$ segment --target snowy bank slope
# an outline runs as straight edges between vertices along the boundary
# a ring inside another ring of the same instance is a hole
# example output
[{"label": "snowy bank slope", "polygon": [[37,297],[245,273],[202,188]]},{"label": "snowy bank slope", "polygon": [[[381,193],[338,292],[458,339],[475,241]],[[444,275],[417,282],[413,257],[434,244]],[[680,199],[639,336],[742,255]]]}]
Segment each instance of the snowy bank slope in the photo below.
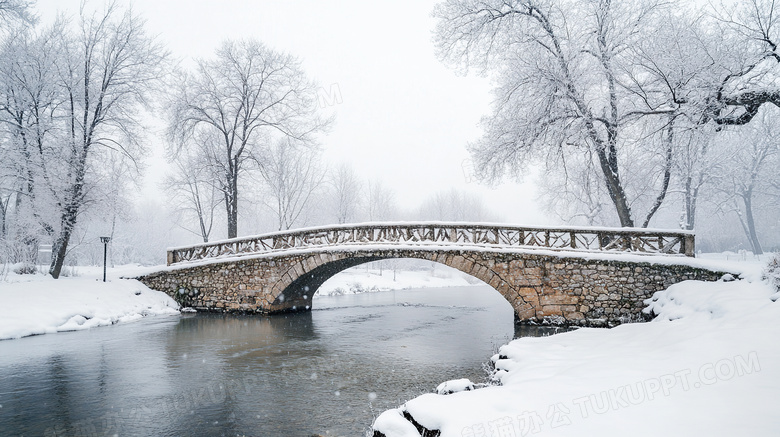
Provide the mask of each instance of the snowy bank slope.
[{"label": "snowy bank slope", "polygon": [[651,323],[623,325],[612,329],[582,329],[545,338],[522,338],[505,345],[493,359],[497,370],[495,376],[503,385],[446,395],[425,394],[379,416],[373,427],[388,437],[420,436],[420,432],[401,416],[406,414],[427,430],[441,430],[441,436],[626,436],[689,436],[780,435],[780,417],[777,413],[777,401],[780,397],[780,309],[779,294],[765,283],[743,281],[708,283],[690,281],[675,285],[647,300],[649,308],[659,316]]},{"label": "snowy bank slope", "polygon": [[92,278],[63,278],[56,280],[46,277],[37,276],[33,282],[0,282],[0,339],[18,338],[31,335],[86,329],[94,327],[135,320],[147,315],[178,314],[178,303],[163,293],[149,289],[138,281],[116,279],[105,283]]}]

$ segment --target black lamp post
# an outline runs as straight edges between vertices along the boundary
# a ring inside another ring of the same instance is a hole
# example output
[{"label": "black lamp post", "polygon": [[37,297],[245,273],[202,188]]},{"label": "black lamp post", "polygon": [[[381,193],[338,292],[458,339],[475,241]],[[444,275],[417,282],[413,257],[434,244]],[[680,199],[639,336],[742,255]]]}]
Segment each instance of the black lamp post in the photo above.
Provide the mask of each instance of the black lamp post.
[{"label": "black lamp post", "polygon": [[103,282],[106,282],[106,272],[107,252],[107,245],[110,241],[112,237],[100,237],[101,242],[104,244],[104,263],[103,278]]}]

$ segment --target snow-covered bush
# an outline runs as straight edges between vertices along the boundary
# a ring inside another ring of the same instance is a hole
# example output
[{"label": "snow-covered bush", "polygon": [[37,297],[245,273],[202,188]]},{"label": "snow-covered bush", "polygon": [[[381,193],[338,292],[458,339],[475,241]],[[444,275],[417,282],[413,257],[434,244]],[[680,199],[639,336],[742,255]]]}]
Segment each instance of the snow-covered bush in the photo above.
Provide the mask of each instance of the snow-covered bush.
[{"label": "snow-covered bush", "polygon": [[776,253],[769,261],[763,272],[764,279],[774,286],[780,292],[780,253]]},{"label": "snow-covered bush", "polygon": [[63,267],[60,274],[61,277],[76,277],[80,276],[80,275],[76,266],[63,266]]},{"label": "snow-covered bush", "polygon": [[349,284],[350,289],[350,293],[354,294],[370,292],[376,292],[380,290],[375,286],[365,286],[364,284],[357,282],[353,282]]},{"label": "snow-covered bush", "polygon": [[25,262],[23,263],[19,263],[15,265],[13,270],[16,274],[20,275],[24,275],[33,274],[37,273],[37,266],[31,263]]}]

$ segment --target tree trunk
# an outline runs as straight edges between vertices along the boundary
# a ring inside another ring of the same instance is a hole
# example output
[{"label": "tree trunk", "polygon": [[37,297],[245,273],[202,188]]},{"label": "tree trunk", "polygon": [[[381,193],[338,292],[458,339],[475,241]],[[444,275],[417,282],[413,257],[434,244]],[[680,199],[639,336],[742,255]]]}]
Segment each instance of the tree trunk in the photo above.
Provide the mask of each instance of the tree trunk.
[{"label": "tree trunk", "polygon": [[664,177],[661,190],[657,197],[642,226],[643,228],[647,228],[651,219],[658,210],[662,204],[668,191],[671,177],[671,172],[673,160],[673,151],[674,133],[673,128],[674,118],[670,117],[669,125],[667,126],[666,147],[664,171]]},{"label": "tree trunk", "polygon": [[[605,23],[609,22],[611,14],[611,1],[607,0],[600,4],[601,14],[597,18],[599,25],[597,29],[597,41],[599,49],[599,60],[603,68],[603,73],[608,85],[609,105],[610,110],[607,123],[605,124],[607,136],[605,141],[597,141],[597,152],[610,196],[615,206],[622,227],[634,227],[633,221],[625,192],[619,177],[619,170],[616,145],[618,136],[619,115],[615,76],[611,64],[612,53],[606,39],[607,26]],[[588,118],[589,130],[594,138],[597,134],[593,126],[593,114],[588,110]]]},{"label": "tree trunk", "polygon": [[191,191],[195,205],[198,218],[199,225],[201,236],[203,240],[203,243],[208,243],[209,232],[207,229],[205,222],[205,213],[201,199],[200,193],[198,188],[197,181],[191,184],[190,192]]},{"label": "tree trunk", "polygon": [[226,205],[228,234],[227,238],[237,238],[238,204],[237,174],[235,173],[228,176],[228,181],[229,185],[225,193],[225,201]]},{"label": "tree trunk", "polygon": [[9,203],[12,201],[10,196],[4,200],[0,197],[0,240],[4,240],[7,236],[7,229],[6,220]]},{"label": "tree trunk", "polygon": [[59,278],[66,254],[70,238],[75,227],[80,206],[83,199],[84,182],[86,170],[87,150],[85,146],[79,153],[75,160],[74,166],[75,180],[71,187],[70,194],[66,204],[61,214],[61,228],[59,234],[54,243],[52,249],[52,258],[49,273],[55,280]]},{"label": "tree trunk", "polygon": [[201,232],[203,243],[208,243],[208,234],[206,226],[204,221],[203,212],[199,210],[198,213],[199,224]]},{"label": "tree trunk", "polygon": [[683,229],[690,230],[694,229],[695,221],[695,204],[696,200],[695,197],[691,191],[692,185],[692,176],[687,176],[685,181],[684,206],[685,223],[683,225]]},{"label": "tree trunk", "polygon": [[752,250],[755,255],[761,255],[763,252],[760,242],[757,236],[753,214],[752,209],[752,189],[742,194],[742,197],[746,211],[745,216],[745,230],[748,238],[751,244]]},{"label": "tree trunk", "polygon": [[622,227],[635,227],[628,204],[626,195],[619,178],[616,165],[612,165],[606,155],[605,151],[601,148],[597,148],[597,154],[607,188],[611,199],[615,207]]},{"label": "tree trunk", "polygon": [[58,279],[62,269],[66,255],[69,242],[73,229],[75,226],[78,207],[72,204],[63,211],[61,222],[61,229],[59,234],[52,247],[52,258],[50,266],[49,273],[54,279]]}]

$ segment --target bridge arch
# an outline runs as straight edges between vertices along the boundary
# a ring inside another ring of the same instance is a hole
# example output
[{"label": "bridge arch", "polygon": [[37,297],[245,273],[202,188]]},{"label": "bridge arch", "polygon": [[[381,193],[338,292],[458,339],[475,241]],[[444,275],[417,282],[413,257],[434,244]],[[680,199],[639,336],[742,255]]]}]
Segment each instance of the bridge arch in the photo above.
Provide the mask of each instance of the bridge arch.
[{"label": "bridge arch", "polygon": [[529,319],[535,316],[534,308],[538,306],[538,288],[542,283],[529,278],[520,291],[515,285],[516,281],[503,277],[505,273],[496,268],[495,260],[474,258],[461,252],[440,253],[421,250],[404,251],[398,250],[388,250],[362,254],[350,252],[328,252],[311,254],[300,262],[288,267],[273,286],[270,293],[271,305],[276,308],[294,310],[302,308],[311,308],[313,295],[326,281],[346,269],[370,262],[392,259],[417,259],[435,262],[455,269],[482,281],[497,291],[512,305],[519,319]]}]

